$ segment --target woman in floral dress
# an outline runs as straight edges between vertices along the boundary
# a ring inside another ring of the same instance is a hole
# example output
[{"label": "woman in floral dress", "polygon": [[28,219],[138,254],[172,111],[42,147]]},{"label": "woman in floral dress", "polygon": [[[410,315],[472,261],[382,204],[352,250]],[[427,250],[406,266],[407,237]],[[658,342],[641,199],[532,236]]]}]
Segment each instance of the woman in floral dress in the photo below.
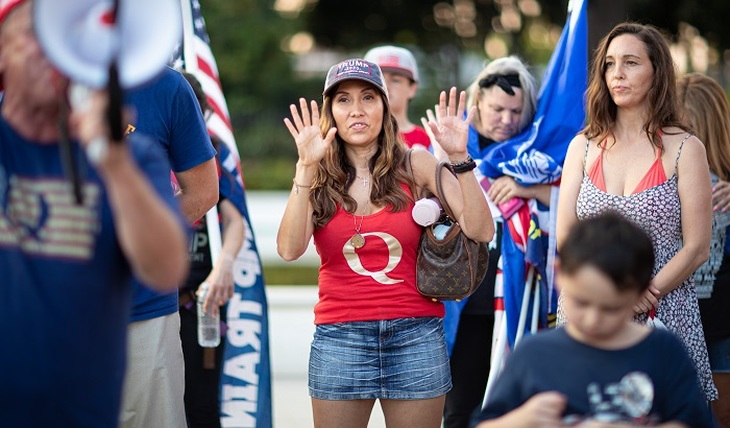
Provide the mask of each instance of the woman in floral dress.
[{"label": "woman in floral dress", "polygon": [[[656,28],[636,23],[622,23],[613,28],[601,41],[593,61],[587,97],[588,126],[570,143],[561,182],[557,221],[558,248],[571,227],[577,220],[608,211],[616,211],[637,224],[650,234],[655,248],[656,258],[652,284],[635,309],[635,321],[645,323],[649,318],[658,320],[681,338],[696,366],[700,384],[710,402],[718,397],[713,384],[694,285],[690,277],[708,258],[711,229],[711,184],[704,145],[687,131],[687,127],[679,119],[674,65],[666,41]],[[566,323],[559,301],[558,323]]]}]

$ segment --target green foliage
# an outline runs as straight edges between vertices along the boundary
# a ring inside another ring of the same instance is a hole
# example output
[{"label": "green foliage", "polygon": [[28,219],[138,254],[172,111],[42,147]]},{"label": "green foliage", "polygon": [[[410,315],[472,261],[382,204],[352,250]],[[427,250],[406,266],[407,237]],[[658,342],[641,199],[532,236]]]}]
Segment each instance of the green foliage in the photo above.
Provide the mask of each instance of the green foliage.
[{"label": "green foliage", "polygon": [[[437,102],[439,92],[453,85],[464,89],[474,76],[464,58],[484,58],[483,47],[484,38],[493,33],[492,23],[498,14],[497,0],[476,0],[469,2],[434,0],[372,0],[360,2],[337,0],[301,0],[306,6],[298,16],[283,17],[272,8],[276,0],[201,0],[201,6],[219,71],[241,157],[247,188],[252,189],[289,189],[297,155],[294,143],[282,121],[290,115],[289,106],[301,97],[319,100],[327,64],[322,65],[323,72],[302,76],[294,72],[295,57],[281,49],[285,39],[299,32],[306,31],[314,35],[317,49],[327,49],[342,57],[361,55],[372,46],[386,43],[406,46],[414,50],[423,76],[419,91],[410,108],[412,121],[419,123],[422,115]],[[591,0],[588,8],[601,19],[590,18],[589,28],[594,44],[615,19],[630,18],[657,25],[675,34],[679,21],[688,21],[721,50],[730,43],[730,29],[724,22],[728,8],[725,0],[708,0],[702,3],[692,0]],[[474,36],[460,37],[449,27],[436,25],[434,8],[458,4],[473,6]],[[543,69],[552,49],[533,45],[526,34],[528,25],[524,25],[521,33],[507,36],[510,53],[521,55],[536,71]],[[564,24],[568,0],[554,1],[538,0],[543,14],[537,18],[525,18],[525,24],[540,19],[546,26]]]},{"label": "green foliage", "polygon": [[224,94],[226,98],[237,143],[242,159],[251,161],[295,155],[291,139],[282,121],[288,111],[288,105],[297,97],[292,93],[297,89],[289,57],[280,50],[281,37],[287,33],[281,29],[294,30],[293,23],[282,18],[263,2],[248,0],[208,0],[201,5],[211,42],[211,47],[216,59]]},{"label": "green foliage", "polygon": [[267,286],[272,285],[308,285],[317,284],[318,280],[318,266],[285,265],[277,264],[263,264],[263,274]]},{"label": "green foliage", "polygon": [[279,190],[291,188],[294,174],[294,167],[296,160],[294,156],[290,157],[242,157],[241,165],[247,189],[264,190]]}]

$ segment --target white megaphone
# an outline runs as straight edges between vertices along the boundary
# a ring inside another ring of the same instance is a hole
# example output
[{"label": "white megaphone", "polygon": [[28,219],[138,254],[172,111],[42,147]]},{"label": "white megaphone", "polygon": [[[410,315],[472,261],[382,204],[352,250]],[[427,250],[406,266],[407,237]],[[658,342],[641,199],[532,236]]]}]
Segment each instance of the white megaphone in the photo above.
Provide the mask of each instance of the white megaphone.
[{"label": "white megaphone", "polygon": [[106,87],[109,77],[109,66],[115,59],[121,88],[130,89],[152,80],[168,63],[171,55],[182,39],[182,18],[179,0],[77,0],[69,1],[49,0],[35,0],[33,6],[33,17],[37,38],[44,52],[54,66],[73,81],[95,88]]}]

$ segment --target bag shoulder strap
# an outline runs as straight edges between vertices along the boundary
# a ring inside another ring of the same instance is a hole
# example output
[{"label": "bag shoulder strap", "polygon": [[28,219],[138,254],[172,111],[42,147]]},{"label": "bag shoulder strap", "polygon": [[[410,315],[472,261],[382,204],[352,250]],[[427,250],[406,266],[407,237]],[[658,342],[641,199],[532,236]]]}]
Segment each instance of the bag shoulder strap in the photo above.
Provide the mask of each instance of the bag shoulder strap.
[{"label": "bag shoulder strap", "polygon": [[415,201],[419,199],[418,191],[418,187],[415,180],[415,176],[412,167],[412,156],[413,148],[409,148],[406,152],[405,161],[405,168],[408,175],[410,176],[412,184],[411,187],[411,192]]},{"label": "bag shoulder strap", "polygon": [[453,168],[449,162],[442,161],[437,164],[436,170],[436,180],[437,196],[445,212],[449,218],[456,222],[456,218],[453,212],[446,199],[442,186],[442,169],[445,168],[455,175]]}]

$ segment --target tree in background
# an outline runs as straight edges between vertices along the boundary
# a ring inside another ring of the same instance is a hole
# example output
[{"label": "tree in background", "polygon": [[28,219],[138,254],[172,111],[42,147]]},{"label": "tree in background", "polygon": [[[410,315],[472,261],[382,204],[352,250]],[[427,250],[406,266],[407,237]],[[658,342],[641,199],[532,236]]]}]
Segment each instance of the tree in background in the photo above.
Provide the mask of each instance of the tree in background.
[{"label": "tree in background", "polygon": [[[202,0],[204,13],[235,130],[247,186],[254,189],[284,189],[289,187],[295,150],[282,123],[290,105],[301,95],[317,99],[321,94],[321,82],[327,66],[345,57],[361,55],[376,44],[399,44],[410,48],[416,55],[424,79],[410,110],[416,114],[432,106],[440,90],[454,84],[464,86],[488,57],[518,54],[534,67],[533,74],[540,77],[566,19],[567,1],[529,0],[373,0],[358,2],[335,0]],[[681,64],[687,71],[703,71],[725,84],[724,55],[730,44],[730,27],[722,24],[730,9],[725,0],[647,0],[591,0],[589,6],[589,44],[591,48],[616,22],[631,19],[655,25],[674,35]],[[704,69],[696,59],[704,52],[709,61]],[[359,13],[349,13],[354,5]]]}]

